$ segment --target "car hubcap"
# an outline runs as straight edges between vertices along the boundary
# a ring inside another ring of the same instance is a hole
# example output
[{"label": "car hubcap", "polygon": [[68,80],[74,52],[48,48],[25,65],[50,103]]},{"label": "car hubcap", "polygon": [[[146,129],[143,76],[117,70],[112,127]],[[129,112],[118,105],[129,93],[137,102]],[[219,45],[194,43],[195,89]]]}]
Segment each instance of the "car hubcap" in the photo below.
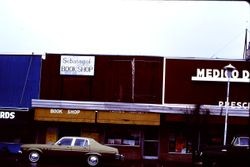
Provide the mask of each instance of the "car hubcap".
[{"label": "car hubcap", "polygon": [[88,160],[88,164],[91,166],[96,166],[98,163],[98,157],[96,156],[89,156]]},{"label": "car hubcap", "polygon": [[29,158],[31,162],[37,162],[38,161],[40,157],[39,158],[39,153],[35,152],[31,152],[29,155]]}]

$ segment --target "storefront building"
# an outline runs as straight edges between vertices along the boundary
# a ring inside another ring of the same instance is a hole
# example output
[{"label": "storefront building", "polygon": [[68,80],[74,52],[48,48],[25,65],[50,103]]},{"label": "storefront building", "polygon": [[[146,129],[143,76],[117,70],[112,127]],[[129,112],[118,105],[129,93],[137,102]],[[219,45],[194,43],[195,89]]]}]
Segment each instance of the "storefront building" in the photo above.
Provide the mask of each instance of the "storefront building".
[{"label": "storefront building", "polygon": [[233,79],[230,91],[229,124],[228,133],[229,138],[234,135],[248,133],[248,123],[249,109],[248,104],[250,96],[249,77],[250,65],[247,61],[180,59],[168,59],[162,57],[138,56],[100,55],[85,55],[47,54],[42,63],[40,98],[32,99],[36,132],[36,143],[48,143],[56,141],[60,137],[68,135],[85,136],[91,137],[103,143],[114,146],[120,149],[127,159],[151,159],[192,161],[192,151],[199,149],[204,144],[220,144],[223,137],[226,92],[227,84],[223,67],[230,63],[238,69],[233,72]]},{"label": "storefront building", "polygon": [[[249,115],[250,85],[249,74],[250,68],[250,64],[248,61],[240,60],[230,60],[192,59],[166,59],[166,67],[165,94],[164,105],[174,104],[180,107],[184,110],[180,115],[174,117],[167,114],[164,115],[162,119],[161,125],[165,124],[164,129],[169,132],[167,137],[169,141],[168,144],[168,156],[172,153],[186,153],[201,149],[205,145],[223,145],[226,105],[227,89],[227,81],[228,81],[224,67],[230,64],[236,68],[232,73],[232,77],[230,80],[230,88],[228,109],[229,113],[228,121],[227,140],[229,144],[233,136],[238,135],[249,135],[250,129]],[[190,146],[191,144],[192,147],[189,151]]]},{"label": "storefront building", "polygon": [[1,130],[0,141],[17,142],[24,142],[33,141],[32,135],[30,135],[32,131],[31,127],[33,120],[33,113],[31,107],[31,99],[39,98],[40,67],[41,63],[41,55],[0,55],[0,118],[0,122]]}]

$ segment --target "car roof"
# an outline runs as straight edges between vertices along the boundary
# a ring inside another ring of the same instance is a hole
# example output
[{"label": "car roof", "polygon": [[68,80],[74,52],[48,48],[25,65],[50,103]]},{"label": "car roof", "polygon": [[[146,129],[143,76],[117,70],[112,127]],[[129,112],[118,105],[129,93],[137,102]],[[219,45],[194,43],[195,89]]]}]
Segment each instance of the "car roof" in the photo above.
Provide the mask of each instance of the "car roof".
[{"label": "car roof", "polygon": [[82,139],[95,140],[93,139],[88,137],[74,136],[64,136],[59,139],[65,138],[69,138]]}]

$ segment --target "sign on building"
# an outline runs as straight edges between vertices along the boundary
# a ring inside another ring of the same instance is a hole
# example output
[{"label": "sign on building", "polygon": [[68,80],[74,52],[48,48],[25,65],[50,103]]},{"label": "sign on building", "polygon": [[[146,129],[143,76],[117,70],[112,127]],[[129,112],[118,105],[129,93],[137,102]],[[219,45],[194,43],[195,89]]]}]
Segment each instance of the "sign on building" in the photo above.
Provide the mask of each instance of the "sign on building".
[{"label": "sign on building", "polygon": [[61,56],[60,67],[60,75],[77,75],[90,76],[94,76],[95,58],[94,56],[78,56],[64,55],[66,56]]}]

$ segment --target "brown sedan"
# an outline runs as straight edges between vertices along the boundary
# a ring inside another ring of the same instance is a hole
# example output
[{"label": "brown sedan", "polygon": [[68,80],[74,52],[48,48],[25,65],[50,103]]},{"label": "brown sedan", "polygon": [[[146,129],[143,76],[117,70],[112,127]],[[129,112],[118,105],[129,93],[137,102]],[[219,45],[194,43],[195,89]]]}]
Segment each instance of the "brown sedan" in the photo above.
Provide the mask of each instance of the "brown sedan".
[{"label": "brown sedan", "polygon": [[124,156],[120,154],[117,148],[115,148],[108,146],[103,145],[91,138],[81,137],[63,137],[60,139],[55,143],[53,144],[25,144],[21,145],[21,150],[24,157],[24,158],[28,159],[28,161],[32,163],[36,163],[40,161],[42,157],[51,157],[74,158],[79,157],[83,159],[87,164],[89,166],[93,167],[98,166],[101,162],[101,160],[108,159],[119,160],[123,160]]}]

